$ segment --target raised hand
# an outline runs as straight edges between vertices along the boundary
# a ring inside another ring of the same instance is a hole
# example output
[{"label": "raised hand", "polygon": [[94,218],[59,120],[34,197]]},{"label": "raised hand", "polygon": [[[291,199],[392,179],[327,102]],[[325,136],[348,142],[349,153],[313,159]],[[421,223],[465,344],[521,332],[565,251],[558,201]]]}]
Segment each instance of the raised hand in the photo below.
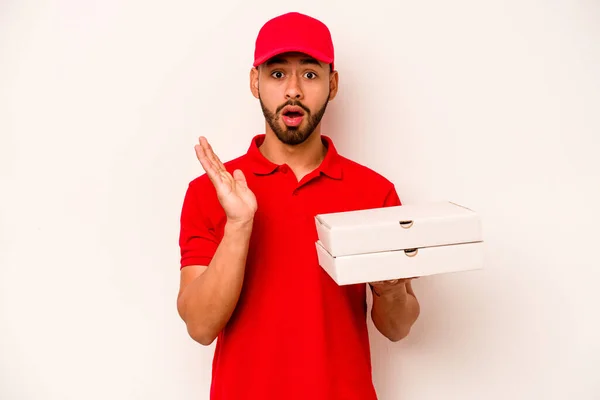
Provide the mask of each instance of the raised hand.
[{"label": "raised hand", "polygon": [[252,220],[257,209],[257,203],[255,195],[248,187],[246,179],[242,171],[240,169],[233,171],[233,175],[228,172],[221,161],[215,153],[205,137],[199,137],[199,144],[195,145],[195,149],[197,157],[216,190],[219,201],[224,210],[229,222],[238,223],[246,223]]}]

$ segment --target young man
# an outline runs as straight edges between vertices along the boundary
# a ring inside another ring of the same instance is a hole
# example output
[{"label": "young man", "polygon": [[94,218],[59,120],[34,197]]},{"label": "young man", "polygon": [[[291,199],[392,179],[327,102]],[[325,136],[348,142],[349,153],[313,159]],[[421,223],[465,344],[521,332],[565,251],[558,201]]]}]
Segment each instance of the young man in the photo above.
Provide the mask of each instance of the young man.
[{"label": "young man", "polygon": [[[329,29],[318,20],[298,13],[289,13],[270,20],[260,30],[256,43],[254,64],[250,74],[250,90],[260,103],[266,122],[266,132],[253,138],[246,154],[223,165],[204,136],[195,147],[196,155],[206,173],[191,182],[185,196],[181,217],[181,285],[177,306],[191,338],[206,346],[217,339],[212,371],[211,400],[254,399],[301,400],[372,400],[377,398],[372,382],[369,344],[366,320],[366,285],[338,286],[319,265],[315,247],[317,237],[314,215],[322,213],[401,205],[393,184],[377,173],[338,154],[330,138],[321,134],[321,121],[328,102],[335,98],[338,88],[338,74],[334,67],[334,52]],[[370,283],[374,295],[371,316],[377,329],[390,340],[397,341],[406,336],[419,314],[419,306],[409,280]]]}]

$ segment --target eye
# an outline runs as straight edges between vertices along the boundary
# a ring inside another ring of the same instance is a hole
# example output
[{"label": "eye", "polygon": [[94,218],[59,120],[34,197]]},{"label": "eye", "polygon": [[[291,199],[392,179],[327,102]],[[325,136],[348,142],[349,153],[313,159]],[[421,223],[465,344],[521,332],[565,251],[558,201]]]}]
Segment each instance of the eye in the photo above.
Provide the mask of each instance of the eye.
[{"label": "eye", "polygon": [[271,73],[271,77],[272,76],[277,79],[279,79],[283,77],[283,73],[280,71],[275,71]]},{"label": "eye", "polygon": [[305,75],[306,78],[311,80],[316,78],[318,76],[313,72],[307,72]]}]

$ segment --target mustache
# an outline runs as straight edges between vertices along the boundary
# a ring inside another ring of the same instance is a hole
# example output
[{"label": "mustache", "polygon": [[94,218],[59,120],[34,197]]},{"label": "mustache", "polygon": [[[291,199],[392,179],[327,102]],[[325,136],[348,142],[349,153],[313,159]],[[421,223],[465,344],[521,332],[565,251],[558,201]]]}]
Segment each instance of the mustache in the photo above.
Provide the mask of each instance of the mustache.
[{"label": "mustache", "polygon": [[299,101],[293,101],[291,100],[279,106],[276,111],[276,114],[279,114],[285,106],[296,106],[301,108],[308,114],[310,114],[310,112],[309,108],[305,106]]}]

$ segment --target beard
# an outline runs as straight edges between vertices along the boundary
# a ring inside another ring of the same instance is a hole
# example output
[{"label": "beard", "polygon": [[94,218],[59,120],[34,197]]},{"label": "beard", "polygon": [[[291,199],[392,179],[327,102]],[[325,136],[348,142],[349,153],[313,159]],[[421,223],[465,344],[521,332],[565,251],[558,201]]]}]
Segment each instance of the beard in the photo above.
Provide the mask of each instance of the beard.
[{"label": "beard", "polygon": [[[267,122],[280,141],[288,145],[297,145],[302,143],[310,137],[320,122],[326,110],[329,100],[329,95],[323,106],[313,114],[309,108],[304,105],[299,101],[289,101],[279,106],[274,113],[267,109],[259,94],[259,100],[263,114]],[[304,116],[305,120],[301,125],[296,127],[280,126],[281,114],[281,110],[287,106],[297,106],[302,108],[305,112]]]}]

